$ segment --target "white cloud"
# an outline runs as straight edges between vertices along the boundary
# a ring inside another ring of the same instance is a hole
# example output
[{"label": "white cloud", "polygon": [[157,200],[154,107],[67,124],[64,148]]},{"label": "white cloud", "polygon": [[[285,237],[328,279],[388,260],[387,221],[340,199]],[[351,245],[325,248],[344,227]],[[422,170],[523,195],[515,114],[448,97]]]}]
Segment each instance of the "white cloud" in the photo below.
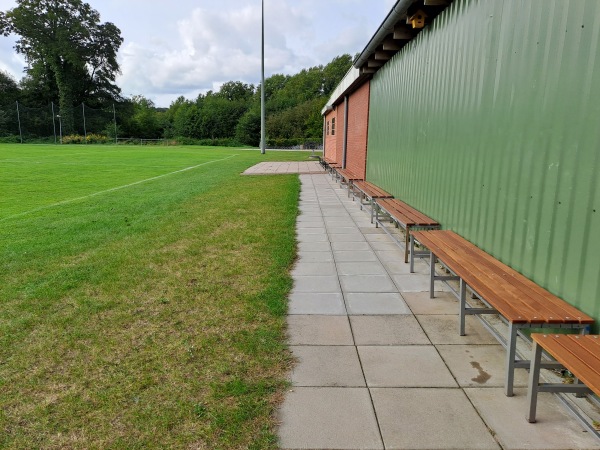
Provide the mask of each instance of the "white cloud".
[{"label": "white cloud", "polygon": [[[122,74],[116,79],[125,96],[141,94],[153,99],[157,105],[166,106],[178,96],[194,97],[208,89],[217,89],[224,81],[235,80],[257,84],[260,78],[261,5],[259,1],[229,0],[177,0],[169,2],[161,0],[87,0],[102,14],[102,20],[114,22],[122,31],[125,41],[119,53]],[[276,73],[295,73],[303,68],[327,63],[334,57],[343,53],[354,54],[362,50],[395,1],[389,0],[265,0],[266,76]],[[23,59],[14,60],[13,43],[7,44],[8,38],[0,38],[0,67],[18,77],[22,74]],[[0,0],[0,11],[16,6],[14,1]]]}]

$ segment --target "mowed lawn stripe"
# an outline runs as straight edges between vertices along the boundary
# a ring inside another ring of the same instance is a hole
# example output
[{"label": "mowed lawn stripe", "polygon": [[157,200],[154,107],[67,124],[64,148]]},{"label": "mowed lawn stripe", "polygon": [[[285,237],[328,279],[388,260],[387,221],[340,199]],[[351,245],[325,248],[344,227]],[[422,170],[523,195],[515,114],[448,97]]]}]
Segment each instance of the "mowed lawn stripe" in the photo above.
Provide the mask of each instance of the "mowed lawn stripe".
[{"label": "mowed lawn stripe", "polygon": [[[250,177],[238,175],[246,168],[265,159],[256,152],[241,152],[239,157],[108,194],[46,210],[0,224],[0,448],[276,448],[272,411],[285,387],[290,360],[284,344],[284,322],[287,294],[292,285],[289,270],[295,256],[295,230],[299,185],[298,176]],[[304,160],[305,153],[266,154],[266,160]]]},{"label": "mowed lawn stripe", "polygon": [[223,161],[238,156],[236,155],[231,155],[221,159],[213,160],[202,163],[149,178],[133,182],[128,184],[115,187],[96,192],[83,196],[61,201],[48,205],[40,207],[4,218],[0,218],[0,221],[7,220],[23,216],[38,211],[74,202],[88,199],[95,196],[104,194],[131,187],[144,183],[156,180],[168,176],[195,169],[199,167]]},{"label": "mowed lawn stripe", "polygon": [[[133,149],[107,146],[87,146],[89,153],[78,152],[74,157],[65,147],[24,145],[19,151],[20,162],[0,161],[0,218],[6,217],[75,197],[85,196],[95,192],[149,178],[231,155],[235,153],[229,150],[183,151],[174,147],[152,148],[137,147]],[[15,155],[14,146],[0,145],[0,156]]]}]

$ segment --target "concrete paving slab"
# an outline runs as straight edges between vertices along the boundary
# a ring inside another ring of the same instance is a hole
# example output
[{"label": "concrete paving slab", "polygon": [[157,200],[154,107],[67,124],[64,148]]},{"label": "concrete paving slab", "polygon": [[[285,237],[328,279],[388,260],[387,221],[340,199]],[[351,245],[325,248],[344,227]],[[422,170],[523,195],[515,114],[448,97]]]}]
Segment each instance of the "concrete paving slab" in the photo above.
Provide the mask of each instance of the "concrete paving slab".
[{"label": "concrete paving slab", "polygon": [[387,243],[391,242],[391,238],[386,234],[369,234],[364,237],[370,242],[383,242]]},{"label": "concrete paving slab", "polygon": [[298,221],[296,227],[297,230],[301,230],[311,228],[315,228],[324,229],[325,225],[323,220],[315,220],[317,219],[310,221],[307,220],[303,221]]},{"label": "concrete paving slab", "polygon": [[336,266],[339,275],[386,275],[386,271],[383,265],[376,261],[374,262],[338,262]]},{"label": "concrete paving slab", "polygon": [[340,275],[339,278],[343,292],[354,293],[367,293],[371,292],[380,293],[396,293],[397,289],[391,279],[388,275]]},{"label": "concrete paving slab", "polygon": [[370,244],[365,241],[361,242],[333,242],[331,243],[333,251],[370,251],[371,249]]},{"label": "concrete paving slab", "polygon": [[338,262],[370,262],[377,261],[377,257],[373,251],[334,251],[334,259]]},{"label": "concrete paving slab", "polygon": [[[461,387],[503,387],[505,374],[505,358],[506,354],[504,348],[499,344],[493,345],[436,345],[438,351],[448,367]],[[526,387],[528,380],[528,371],[523,369],[516,369],[515,374],[514,386],[519,387]]]},{"label": "concrete paving slab", "polygon": [[461,389],[428,388],[372,388],[371,392],[386,449],[471,449],[476,450],[499,449],[498,445]]},{"label": "concrete paving slab", "polygon": [[293,346],[289,347],[297,361],[292,371],[291,378],[293,386],[354,387],[366,386],[356,348],[352,346]]},{"label": "concrete paving slab", "polygon": [[[400,292],[428,292],[430,288],[430,280],[429,276],[416,274],[408,274],[404,275],[392,275],[393,280],[397,287]],[[439,282],[437,288],[443,291],[449,289],[444,285],[439,285]]]},{"label": "concrete paving slab", "polygon": [[329,224],[326,226],[327,230],[331,233],[340,234],[355,234],[359,232],[359,228],[355,226],[348,226],[348,224],[344,224],[344,226],[340,226],[330,225]]},{"label": "concrete paving slab", "polygon": [[413,315],[380,315],[370,316],[366,315],[360,316],[350,316],[350,321],[356,345],[367,346],[410,345],[428,345],[432,344]]},{"label": "concrete paving slab", "polygon": [[334,316],[328,315],[324,316],[310,315],[287,315],[287,327],[288,343],[291,345],[354,345],[354,342],[348,317],[344,316]]},{"label": "concrete paving slab", "polygon": [[295,265],[291,273],[293,277],[304,276],[336,276],[337,272],[335,264],[332,262],[302,262],[298,261]]},{"label": "concrete paving slab", "polygon": [[537,423],[532,424],[526,421],[526,389],[516,389],[514,397],[506,397],[502,388],[465,388],[465,392],[483,419],[491,429],[502,446],[505,450],[522,449],[600,449],[600,443],[588,433],[584,431],[583,427],[570,415],[568,411],[552,393],[540,393],[538,397]]},{"label": "concrete paving slab", "polygon": [[[410,264],[404,263],[403,256],[402,259],[398,261],[383,261],[383,263],[391,275],[403,275],[410,274]],[[429,276],[429,266],[421,261],[415,261],[415,274],[424,275]]]},{"label": "concrete paving slab", "polygon": [[327,235],[326,228],[322,225],[317,227],[301,228],[297,228],[296,231],[296,235],[299,237],[310,235]]},{"label": "concrete paving slab", "polygon": [[466,336],[459,336],[459,324],[458,315],[416,315],[418,321],[433,344],[494,344],[498,342],[483,326],[475,316],[466,316]]},{"label": "concrete paving slab", "polygon": [[[376,251],[378,258],[383,262],[404,262],[404,251],[397,246],[396,245],[397,250],[385,251]],[[380,245],[383,242],[379,242]],[[407,265],[409,263],[404,263]]]},{"label": "concrete paving slab", "polygon": [[358,350],[368,387],[457,387],[455,380],[442,359],[433,345],[421,346],[359,346]]},{"label": "concrete paving slab", "polygon": [[366,225],[360,227],[360,231],[365,235],[370,234],[385,234],[385,232],[379,228],[375,228],[370,222],[371,221],[367,221]]},{"label": "concrete paving slab", "polygon": [[459,306],[458,302],[453,294],[449,292],[435,292],[435,298],[431,299],[429,293],[430,292],[407,292],[402,295],[414,314],[423,315],[437,315],[444,314],[457,315],[458,313]]},{"label": "concrete paving slab", "polygon": [[354,233],[336,234],[331,232],[329,234],[329,240],[333,243],[339,242],[366,243],[366,241],[362,234],[358,232]]},{"label": "concrete paving slab", "polygon": [[347,293],[345,296],[348,314],[353,315],[370,315],[389,314],[394,315],[411,314],[410,310],[399,293]]},{"label": "concrete paving slab", "polygon": [[[400,249],[397,245],[390,240],[390,242],[382,242],[374,241],[376,242],[371,242],[371,246],[375,251],[380,252],[384,252],[386,253],[391,252],[395,254],[395,258],[393,260],[400,258],[404,261],[404,251]],[[379,228],[375,230],[380,230]],[[385,260],[386,258],[381,259]]]},{"label": "concrete paving slab", "polygon": [[320,233],[297,233],[297,239],[299,243],[327,243],[329,246],[329,239],[325,231]]},{"label": "concrete paving slab", "polygon": [[334,262],[332,251],[298,251],[298,261],[303,263],[308,262]]},{"label": "concrete paving slab", "polygon": [[346,315],[347,313],[343,298],[341,293],[293,293],[289,295],[288,314],[317,315]]},{"label": "concrete paving slab", "polygon": [[331,293],[340,292],[340,284],[337,276],[296,276],[294,279],[294,285],[292,293]]},{"label": "concrete paving slab", "polygon": [[320,251],[318,252],[327,251],[331,251],[331,247],[329,242],[298,242],[298,252]]},{"label": "concrete paving slab", "polygon": [[368,389],[364,388],[308,388],[295,388],[287,394],[279,413],[279,420],[281,424],[279,431],[279,448],[284,449],[365,449],[378,450],[383,448]]}]

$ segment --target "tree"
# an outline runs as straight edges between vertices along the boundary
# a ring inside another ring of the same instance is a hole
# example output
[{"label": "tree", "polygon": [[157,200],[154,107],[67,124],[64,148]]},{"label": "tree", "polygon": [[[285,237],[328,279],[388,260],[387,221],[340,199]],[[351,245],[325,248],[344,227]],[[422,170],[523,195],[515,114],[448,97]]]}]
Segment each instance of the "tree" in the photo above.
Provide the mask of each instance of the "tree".
[{"label": "tree", "polygon": [[71,133],[73,126],[72,107],[82,99],[90,95],[114,97],[121,92],[115,83],[115,78],[119,71],[117,53],[123,41],[120,30],[113,23],[100,23],[100,14],[88,4],[78,0],[16,0],[18,6],[6,12],[0,12],[0,32],[6,36],[13,34],[20,36],[15,47],[17,52],[24,55],[29,65],[28,74],[39,75],[40,71],[45,71],[45,75],[54,79],[58,90],[59,106],[65,131]]}]

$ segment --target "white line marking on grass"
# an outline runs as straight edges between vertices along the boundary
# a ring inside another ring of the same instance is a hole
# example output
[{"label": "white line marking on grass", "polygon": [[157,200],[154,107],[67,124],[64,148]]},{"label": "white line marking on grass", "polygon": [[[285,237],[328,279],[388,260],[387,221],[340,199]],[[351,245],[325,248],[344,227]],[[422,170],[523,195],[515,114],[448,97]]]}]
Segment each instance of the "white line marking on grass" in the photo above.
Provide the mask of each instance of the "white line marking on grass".
[{"label": "white line marking on grass", "polygon": [[188,171],[210,164],[227,160],[240,155],[235,154],[222,159],[210,161],[171,172],[135,182],[126,185],[120,186],[97,192],[84,196],[66,200],[33,209],[28,211],[3,218],[0,218],[0,222],[15,218],[21,217],[32,213],[58,206],[60,206],[104,194],[134,186],[151,181],[166,177],[171,175]]}]

